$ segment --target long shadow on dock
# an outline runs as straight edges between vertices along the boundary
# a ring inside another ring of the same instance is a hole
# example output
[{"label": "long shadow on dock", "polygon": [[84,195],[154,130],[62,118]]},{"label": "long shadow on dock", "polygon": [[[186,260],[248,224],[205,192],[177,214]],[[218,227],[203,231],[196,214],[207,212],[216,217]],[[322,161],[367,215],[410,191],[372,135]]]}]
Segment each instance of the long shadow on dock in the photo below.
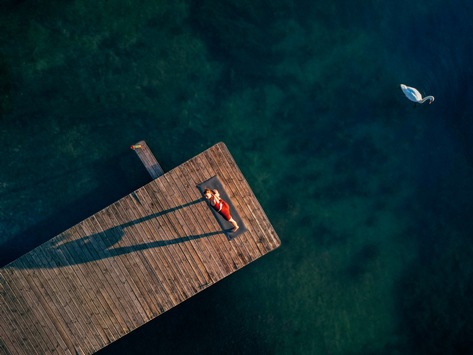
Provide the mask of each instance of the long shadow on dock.
[{"label": "long shadow on dock", "polygon": [[48,260],[34,257],[36,251],[34,250],[30,252],[33,256],[32,258],[28,258],[28,262],[20,265],[8,265],[4,268],[23,268],[27,269],[46,268],[55,268],[81,264],[114,257],[147,249],[163,247],[220,234],[224,233],[223,229],[196,235],[184,236],[166,240],[159,240],[125,246],[114,247],[126,234],[125,229],[139,224],[149,220],[154,219],[187,207],[200,203],[207,203],[204,197],[191,202],[184,204],[121,224],[101,232],[92,234],[75,240],[67,241],[67,233],[63,236],[58,236],[43,246],[43,252]]}]

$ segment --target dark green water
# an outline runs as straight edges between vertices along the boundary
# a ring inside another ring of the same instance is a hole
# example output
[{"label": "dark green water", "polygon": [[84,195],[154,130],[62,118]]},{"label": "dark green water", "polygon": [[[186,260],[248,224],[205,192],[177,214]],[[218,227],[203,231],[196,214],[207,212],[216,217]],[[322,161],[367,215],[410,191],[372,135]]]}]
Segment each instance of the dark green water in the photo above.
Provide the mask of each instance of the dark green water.
[{"label": "dark green water", "polygon": [[[473,131],[472,116],[473,80],[472,3],[463,0],[416,2],[344,1],[116,0],[37,1],[3,0],[0,4],[0,257],[2,266],[149,181],[147,175],[128,146],[145,138],[166,171],[221,140],[227,144],[282,240],[281,248],[177,307],[100,352],[110,354],[473,354],[473,302],[473,220]],[[417,87],[423,95],[435,95],[435,102],[414,107],[400,91],[399,83]]]}]

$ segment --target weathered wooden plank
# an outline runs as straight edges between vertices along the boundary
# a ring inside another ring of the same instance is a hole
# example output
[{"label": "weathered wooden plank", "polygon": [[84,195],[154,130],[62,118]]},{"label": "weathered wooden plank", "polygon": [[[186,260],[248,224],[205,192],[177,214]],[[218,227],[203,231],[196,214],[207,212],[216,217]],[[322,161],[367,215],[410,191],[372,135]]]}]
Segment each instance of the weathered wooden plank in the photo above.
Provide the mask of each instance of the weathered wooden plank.
[{"label": "weathered wooden plank", "polygon": [[[131,215],[133,219],[140,222],[135,224],[135,228],[137,240],[137,242],[146,245],[152,245],[155,240],[157,236],[156,232],[158,229],[154,224],[154,219],[151,215],[144,212],[142,208],[132,208],[128,210]],[[159,278],[154,278],[157,271],[161,272],[162,270],[154,257],[159,254],[161,254],[161,250],[154,250],[153,253],[148,254],[148,263],[153,266],[147,270],[149,275],[153,277],[154,282],[160,282]],[[174,264],[175,260],[171,258],[169,263]],[[177,280],[181,280],[183,278],[177,277]],[[164,244],[161,249],[166,247]],[[143,251],[140,252],[142,255]]]},{"label": "weathered wooden plank", "polygon": [[144,140],[143,140],[130,147],[137,153],[137,154],[140,159],[148,172],[153,179],[155,179],[160,176],[164,174],[164,170],[163,170],[153,154],[152,153],[147,144]]},{"label": "weathered wooden plank", "polygon": [[[0,338],[0,354],[9,355],[13,355],[13,353],[8,350],[7,346],[4,341],[3,338]],[[3,334],[4,332],[1,326],[0,327],[0,334]]]},{"label": "weathered wooden plank", "polygon": [[[15,272],[10,269],[4,269],[3,271],[8,273],[9,282],[23,295],[29,300],[31,305],[33,305],[32,310],[38,315],[34,320],[40,320],[41,325],[43,320],[47,325],[47,328],[44,328],[48,334],[50,339],[53,339],[50,345],[51,348],[56,348],[55,344],[58,343],[59,347],[57,352],[51,351],[52,354],[56,353],[61,354],[76,354],[76,350],[65,331],[62,322],[53,314],[44,297],[38,293],[29,280],[30,276],[30,273],[23,273],[23,269],[27,267],[23,262],[19,262],[22,258],[15,263],[21,272]],[[21,321],[26,321],[23,317]],[[20,346],[18,349],[22,349]]]},{"label": "weathered wooden plank", "polygon": [[[195,287],[193,292],[200,290],[200,284],[207,282],[207,278],[205,278],[204,274],[208,274],[199,258],[195,259],[192,257],[197,255],[193,245],[192,240],[202,238],[205,231],[194,229],[190,229],[187,231],[183,228],[177,228],[176,232],[179,237],[180,242],[176,243],[177,249],[184,257],[183,261],[191,267],[186,271],[192,274],[195,274],[198,279],[196,283],[192,283]],[[170,179],[172,180],[167,182],[166,192],[172,191],[174,197],[169,202],[169,206],[172,208],[177,208],[168,218],[175,218],[175,219],[173,224],[179,226],[180,224],[184,224],[189,227],[192,221],[189,217],[189,211],[193,211],[197,205],[201,204],[202,202],[199,198],[191,199],[183,198],[185,188],[179,185],[179,181]],[[179,207],[172,207],[173,205],[177,205]],[[178,172],[175,168],[174,173]],[[177,183],[177,187],[173,185]]]},{"label": "weathered wooden plank", "polygon": [[[159,250],[154,250],[148,255],[154,265],[154,269],[157,273],[158,277],[158,281],[163,287],[163,293],[169,297],[168,303],[171,307],[180,302],[180,300],[186,296],[178,289],[178,282],[179,276],[178,272],[174,266],[174,263],[170,255],[165,255]],[[159,237],[163,237],[166,239],[165,231],[161,228],[156,228],[153,223],[142,222],[141,231],[146,237],[151,245],[157,244],[156,246],[160,245],[164,247],[166,243],[159,243],[163,240]],[[160,230],[160,234],[152,234],[156,230]],[[150,241],[150,238],[155,238],[155,241]]]},{"label": "weathered wooden plank", "polygon": [[[115,251],[121,250],[120,253],[127,262],[125,265],[130,264],[132,268],[127,268],[132,280],[134,281],[137,291],[136,296],[146,313],[146,320],[150,320],[160,313],[161,305],[156,306],[155,294],[161,292],[158,288],[153,286],[157,284],[157,279],[150,261],[143,255],[138,246],[146,243],[146,239],[143,239],[143,232],[137,229],[136,225],[132,224],[124,229],[124,236],[116,245]],[[121,220],[136,220],[137,218],[134,214],[131,206],[127,203],[126,199],[122,199],[115,206],[114,215]],[[128,244],[121,240],[126,237]]]},{"label": "weathered wooden plank", "polygon": [[[110,207],[97,213],[91,218],[80,224],[88,235],[95,235],[90,239],[90,243],[97,251],[99,260],[96,261],[103,266],[103,271],[108,273],[107,277],[109,281],[110,287],[111,298],[119,304],[121,308],[115,308],[114,312],[119,311],[129,331],[134,330],[146,315],[140,303],[136,298],[134,290],[130,284],[134,282],[130,276],[121,257],[117,257],[107,248],[113,243],[121,238],[122,231],[117,224],[113,224],[110,220],[113,216],[113,212]],[[95,233],[99,230],[101,230],[100,234]]]},{"label": "weathered wooden plank", "polygon": [[130,331],[123,318],[121,313],[115,313],[114,310],[118,307],[122,307],[116,302],[115,293],[117,289],[117,284],[110,284],[110,280],[114,281],[107,268],[102,261],[95,248],[89,241],[91,237],[90,231],[87,227],[87,222],[91,219],[87,219],[84,223],[77,225],[69,230],[70,234],[74,236],[78,242],[70,244],[71,254],[82,255],[83,259],[76,262],[80,262],[84,277],[92,283],[91,286],[95,285],[95,295],[99,300],[102,307],[101,312],[102,316],[110,319],[107,323],[111,325],[109,328],[109,337],[115,339],[119,336],[126,334]]},{"label": "weathered wooden plank", "polygon": [[55,309],[55,317],[63,319],[69,328],[74,333],[69,336],[74,339],[76,343],[81,344],[81,348],[86,354],[88,349],[92,348],[93,344],[87,340],[83,342],[83,336],[84,332],[82,315],[78,311],[76,306],[70,298],[70,297],[62,286],[57,280],[57,275],[51,267],[42,260],[37,254],[42,250],[38,248],[29,253],[31,257],[29,260],[36,269],[38,283],[41,283],[41,289],[48,293],[48,305]]},{"label": "weathered wooden plank", "polygon": [[86,323],[89,329],[88,332],[93,334],[97,339],[98,343],[104,345],[110,343],[110,322],[103,317],[100,310],[103,307],[99,296],[99,292],[93,292],[89,283],[90,274],[84,274],[83,269],[88,268],[87,263],[83,263],[83,258],[89,249],[81,242],[82,248],[73,248],[72,245],[76,245],[81,239],[78,240],[70,233],[69,238],[65,238],[64,244],[56,246],[52,246],[49,252],[45,253],[46,257],[53,255],[53,250],[56,257],[56,269],[62,271],[64,284],[70,291],[78,306],[82,311],[83,316],[87,318]]},{"label": "weathered wooden plank", "polygon": [[[2,339],[4,339],[4,345],[9,347],[11,351],[17,353],[16,350],[21,348],[22,346],[29,350],[31,353],[35,353],[33,345],[30,342],[35,339],[28,339],[24,334],[28,331],[27,326],[29,321],[28,317],[23,317],[24,311],[23,307],[17,307],[15,298],[13,301],[7,302],[15,296],[11,292],[5,280],[4,286],[2,288],[2,294],[5,294],[5,297],[2,297],[2,301],[0,304],[0,314],[2,321],[2,330],[6,331],[4,336],[2,332]],[[26,322],[26,329],[24,329],[25,324]]]},{"label": "weathered wooden plank", "polygon": [[91,298],[87,295],[80,279],[75,272],[80,266],[73,267],[68,264],[68,260],[65,255],[66,251],[54,254],[43,249],[38,249],[38,256],[48,263],[51,268],[57,286],[63,289],[63,294],[66,298],[66,302],[73,305],[74,309],[74,315],[80,317],[84,333],[81,337],[86,338],[91,345],[91,349],[105,346],[108,342],[107,337],[101,325],[97,326],[99,322],[95,316],[94,307],[95,298]]},{"label": "weathered wooden plank", "polygon": [[[25,308],[29,307],[29,310],[34,314],[26,317],[17,317],[13,319],[24,322],[34,323],[42,329],[46,335],[45,339],[45,343],[49,337],[49,349],[51,354],[58,353],[66,353],[70,350],[63,339],[63,334],[58,329],[59,327],[56,323],[52,322],[39,297],[34,294],[23,276],[19,275],[19,270],[15,272],[15,271],[6,269],[8,270],[2,270],[8,275],[5,275],[5,287],[10,287],[9,296],[16,299],[24,297],[26,305],[23,307],[15,307],[15,300],[10,305],[15,308],[15,312],[25,312]],[[1,318],[6,321],[11,320],[11,318],[3,317]]]},{"label": "weathered wooden plank", "polygon": [[[191,269],[185,260],[185,256],[180,253],[179,243],[172,242],[172,235],[168,235],[162,248],[158,251],[162,257],[167,259],[167,263],[176,273],[174,282],[181,296],[180,300],[185,300],[195,293],[196,284],[199,282],[195,281],[196,277],[190,271]],[[165,253],[161,252],[165,251]]]},{"label": "weathered wooden plank", "polygon": [[118,225],[122,221],[126,221],[125,225],[129,223],[129,219],[127,211],[123,211],[124,207],[119,200],[107,213],[108,218],[104,218],[100,225],[104,228],[109,228],[107,234],[114,229],[115,233],[120,235],[113,246],[109,247],[110,253],[122,262],[121,266],[124,274],[126,274],[125,282],[129,283],[132,291],[129,295],[132,301],[138,309],[143,309],[140,312],[141,317],[137,319],[139,324],[146,320],[151,318],[157,312],[154,306],[150,307],[146,294],[151,291],[147,287],[147,281],[142,278],[147,272],[147,265],[140,257],[139,253],[133,253],[129,244],[133,245],[137,244],[132,226],[128,226]]},{"label": "weathered wooden plank", "polygon": [[[136,236],[137,240],[141,240],[142,244],[150,242],[155,236],[155,231],[147,224],[148,220],[145,220],[140,223],[137,223],[133,226],[136,232]],[[177,284],[179,280],[179,275],[176,274],[176,270],[167,264],[166,268],[168,272],[167,274],[170,280],[172,280],[172,284]],[[132,214],[131,220],[140,220],[140,218],[146,218],[143,216],[139,217],[134,214]],[[153,254],[150,254],[151,258],[148,262],[154,263],[155,259]],[[148,268],[148,271],[153,275],[154,271],[153,268]],[[162,271],[161,267],[158,269]],[[170,264],[172,261],[170,258]],[[185,297],[184,295],[181,297]]]},{"label": "weathered wooden plank", "polygon": [[[205,239],[205,244],[207,244],[209,240],[218,236],[221,232],[217,229],[214,234],[210,235],[205,235],[205,231],[198,227],[196,223],[196,218],[193,212],[197,208],[193,206],[190,208],[186,208],[180,209],[176,211],[176,217],[181,220],[185,222],[185,227],[187,228],[187,232],[184,228],[184,233],[186,233],[186,237],[190,238]],[[171,189],[174,191],[173,199],[173,203],[184,205],[191,199],[185,197],[185,189],[176,187],[179,186],[179,182],[175,180],[171,177],[167,175],[168,181],[168,190]],[[225,265],[221,262],[218,266],[220,273],[224,274],[225,270]],[[214,249],[209,252],[212,253],[214,260],[218,261],[219,256],[216,253]],[[200,196],[196,200],[202,201]],[[177,169],[173,172],[177,173]],[[213,269],[216,270],[215,266]]]},{"label": "weathered wooden plank", "polygon": [[[168,245],[178,243],[181,241],[186,241],[185,237],[181,237],[184,235],[179,228],[170,228],[171,224],[168,215],[171,213],[167,207],[158,201],[151,198],[146,189],[141,189],[136,192],[142,202],[142,210],[148,215],[153,215],[150,211],[155,210],[162,211],[154,215],[157,216],[149,220],[146,224],[149,224],[149,228],[155,231],[160,231],[155,236],[156,240],[155,244],[159,247],[153,253],[160,259],[160,263],[169,263],[172,265],[176,262],[173,260],[167,260],[168,250]],[[175,288],[175,282],[173,281],[170,286]],[[167,273],[168,267],[164,267],[164,272]],[[199,276],[196,272],[197,278]]]},{"label": "weathered wooden plank", "polygon": [[[0,302],[0,316],[4,321],[0,323],[0,340],[1,346],[0,350],[7,354],[13,354],[14,349],[18,349],[16,345],[18,341],[14,333],[18,326],[13,327],[11,324],[13,322],[9,318],[10,309],[8,309],[5,302]],[[13,352],[8,352],[9,347]]]},{"label": "weathered wooden plank", "polygon": [[[194,239],[196,243],[206,245],[206,244],[202,238],[194,238],[199,234],[196,232],[191,230],[192,227],[186,218],[182,213],[182,209],[177,209],[174,214],[167,214],[166,217],[171,225],[179,227],[179,235]],[[166,208],[171,209],[175,208],[179,204],[180,198],[179,194],[176,189],[173,188],[172,184],[167,180],[165,175],[163,178],[156,182],[160,187],[163,192],[165,192],[165,198],[159,199],[159,203],[162,203]],[[216,281],[217,280],[221,279],[223,274],[223,267],[215,262],[212,265],[211,272],[215,274]],[[209,260],[217,261],[211,252],[207,254],[210,258]]]},{"label": "weathered wooden plank", "polygon": [[[133,299],[137,307],[141,307],[143,310],[138,324],[143,324],[142,322],[153,318],[158,312],[154,302],[149,302],[148,292],[155,292],[155,288],[149,288],[147,284],[151,281],[147,278],[147,274],[151,271],[148,261],[138,252],[133,251],[133,245],[138,245],[138,240],[135,236],[136,233],[134,225],[128,225],[134,218],[129,216],[129,212],[124,209],[123,199],[114,204],[113,208],[107,213],[108,219],[103,220],[102,227],[108,226],[110,228],[115,228],[120,235],[114,246],[110,249],[112,254],[116,255],[123,263],[123,269],[127,274],[126,281],[132,285]],[[119,225],[122,221],[126,221],[124,225]]]},{"label": "weathered wooden plank", "polygon": [[172,268],[177,276],[173,282],[179,286],[179,294],[183,295],[179,299],[187,299],[190,295],[194,295],[198,282],[193,282],[190,286],[182,282],[189,276],[184,276],[187,265],[181,264],[186,257],[180,253],[180,247],[176,241],[177,241],[192,235],[181,228],[182,221],[178,212],[183,208],[176,208],[180,205],[173,200],[174,196],[168,185],[163,185],[163,177],[149,184],[144,189],[155,206],[162,212],[159,218],[151,220],[152,225],[159,231],[163,229],[165,238],[166,239],[162,239],[165,245],[160,252],[161,257],[167,261],[168,267]]},{"label": "weathered wooden plank", "polygon": [[[103,311],[107,306],[100,291],[97,287],[96,280],[94,280],[94,285],[90,285],[91,274],[87,272],[89,269],[89,263],[85,263],[78,259],[78,251],[69,245],[78,243],[78,239],[74,239],[70,233],[68,237],[64,234],[63,239],[64,244],[57,246],[52,246],[47,250],[50,252],[45,254],[46,258],[55,252],[58,264],[56,267],[62,266],[70,270],[70,277],[69,284],[74,293],[80,293],[82,301],[81,306],[88,311],[87,316],[95,326],[104,344],[108,344],[112,338],[112,329],[114,329],[114,324]],[[84,247],[78,250],[81,255],[85,255]]]},{"label": "weathered wooden plank", "polygon": [[[50,283],[45,281],[43,277],[44,273],[43,267],[44,267],[43,263],[38,261],[36,256],[33,253],[38,251],[36,250],[26,255],[26,256],[23,260],[23,265],[25,266],[23,272],[25,280],[28,282],[29,287],[32,287],[31,282],[32,278],[38,278],[37,283],[46,283],[46,286],[43,286],[44,288],[49,290],[49,292],[56,294],[58,291],[52,288]],[[53,315],[55,318],[57,314],[61,314],[61,318],[65,323],[64,316],[66,312],[61,305],[60,307],[53,311],[48,314]],[[42,300],[43,307],[49,307],[49,300],[48,295],[44,295],[44,297],[38,296],[42,294],[35,292],[40,301]],[[74,329],[74,332],[78,333],[76,329]],[[35,269],[31,270],[33,266]],[[63,312],[62,314],[59,312]]]},{"label": "weathered wooden plank", "polygon": [[[43,249],[36,249],[35,257],[46,266],[44,271],[49,273],[51,277],[50,281],[56,286],[56,292],[62,296],[64,301],[74,318],[78,328],[82,333],[76,335],[83,339],[82,343],[88,343],[90,349],[96,348],[102,344],[106,344],[106,340],[102,336],[102,330],[93,327],[93,316],[90,308],[92,303],[91,300],[84,296],[80,283],[76,278],[74,273],[71,267],[67,266],[63,253],[48,253]],[[54,258],[50,257],[54,254]]]},{"label": "weathered wooden plank", "polygon": [[[174,236],[168,227],[168,223],[164,223],[162,215],[152,213],[148,206],[151,201],[148,195],[137,191],[136,196],[140,198],[140,208],[136,210],[139,211],[146,216],[153,216],[153,218],[145,217],[142,214],[142,218],[148,218],[146,224],[154,231],[158,230],[163,231],[163,233],[159,233],[154,237],[159,239],[161,243],[156,243],[155,245],[160,248],[164,247],[168,244],[177,242],[188,259],[193,270],[200,283],[206,283],[208,279],[208,276],[195,250],[189,240],[182,238],[175,238]],[[153,252],[152,255],[157,255],[161,254],[161,250],[156,250],[160,252]],[[179,231],[175,230],[175,231],[179,236]],[[160,238],[162,234],[165,238]],[[135,207],[136,205],[136,198],[135,200]]]},{"label": "weathered wooden plank", "polygon": [[26,269],[30,270],[29,277],[25,277],[25,280],[37,299],[38,299],[49,318],[56,326],[68,348],[74,353],[85,354],[85,353],[82,349],[81,344],[73,336],[74,332],[76,331],[66,319],[64,319],[64,311],[56,306],[56,301],[51,298],[50,291],[52,290],[45,289],[43,280],[39,271],[36,267],[33,260],[26,257],[16,261],[17,266],[21,269]]}]

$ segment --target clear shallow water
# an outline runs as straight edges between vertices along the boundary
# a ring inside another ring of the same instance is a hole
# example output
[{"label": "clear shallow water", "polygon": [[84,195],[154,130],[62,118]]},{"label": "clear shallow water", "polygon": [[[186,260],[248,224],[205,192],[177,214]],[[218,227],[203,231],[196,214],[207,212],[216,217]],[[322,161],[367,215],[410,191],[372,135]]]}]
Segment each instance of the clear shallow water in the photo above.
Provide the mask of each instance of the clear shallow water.
[{"label": "clear shallow water", "polygon": [[[2,266],[148,181],[146,173],[128,147],[145,138],[166,171],[219,141],[225,141],[283,241],[281,248],[101,351],[105,354],[153,353],[248,354],[464,354],[472,352],[471,262],[473,152],[471,114],[472,80],[471,5],[463,1],[418,3],[402,1],[389,6],[373,0],[354,5],[325,1],[267,1],[245,2],[216,1],[90,1],[54,2],[3,1],[0,7],[0,108],[0,151],[0,254]],[[398,88],[401,82],[418,88],[424,95],[436,95],[435,103],[414,108]]]}]

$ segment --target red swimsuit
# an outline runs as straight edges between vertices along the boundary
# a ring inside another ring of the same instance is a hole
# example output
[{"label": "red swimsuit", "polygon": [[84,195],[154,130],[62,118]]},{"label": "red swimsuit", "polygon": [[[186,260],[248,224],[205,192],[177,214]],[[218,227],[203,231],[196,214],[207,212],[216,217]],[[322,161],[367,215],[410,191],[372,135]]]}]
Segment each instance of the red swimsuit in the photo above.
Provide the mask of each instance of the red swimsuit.
[{"label": "red swimsuit", "polygon": [[224,200],[220,199],[218,199],[213,207],[217,212],[219,212],[228,222],[231,218],[229,206]]}]

